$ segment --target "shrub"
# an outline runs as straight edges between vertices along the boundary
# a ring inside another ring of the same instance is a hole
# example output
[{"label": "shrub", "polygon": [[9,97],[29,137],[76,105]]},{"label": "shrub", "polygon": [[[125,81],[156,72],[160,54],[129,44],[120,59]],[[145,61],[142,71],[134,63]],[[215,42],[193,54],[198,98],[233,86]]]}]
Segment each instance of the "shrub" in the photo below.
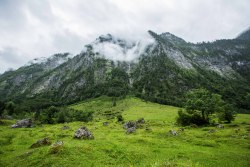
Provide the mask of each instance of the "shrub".
[{"label": "shrub", "polygon": [[117,116],[117,121],[119,122],[123,122],[124,120],[121,114],[120,114],[118,115]]}]

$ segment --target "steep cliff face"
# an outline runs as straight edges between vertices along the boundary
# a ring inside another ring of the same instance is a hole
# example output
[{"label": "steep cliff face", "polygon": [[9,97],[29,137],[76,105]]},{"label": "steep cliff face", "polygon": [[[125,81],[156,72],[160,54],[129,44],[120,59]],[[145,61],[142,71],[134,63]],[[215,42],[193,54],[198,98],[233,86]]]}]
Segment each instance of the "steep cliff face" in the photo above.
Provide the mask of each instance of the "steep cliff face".
[{"label": "steep cliff face", "polygon": [[36,60],[15,71],[10,71],[5,73],[0,76],[0,93],[1,99],[30,98],[43,97],[57,101],[65,102],[76,101],[87,98],[104,94],[108,94],[110,87],[113,85],[112,74],[123,75],[123,81],[128,80],[130,89],[132,93],[144,98],[162,103],[180,105],[183,98],[183,94],[190,89],[200,87],[205,87],[213,92],[220,93],[227,100],[238,105],[244,102],[244,98],[249,92],[250,72],[250,41],[244,35],[232,40],[220,40],[209,43],[201,43],[197,44],[189,43],[182,39],[172,34],[168,33],[157,34],[149,30],[149,35],[147,39],[136,41],[130,41],[118,38],[109,34],[98,37],[95,41],[88,45],[86,45],[81,53],[73,57],[68,54],[57,54],[48,59],[44,59],[41,61]]}]

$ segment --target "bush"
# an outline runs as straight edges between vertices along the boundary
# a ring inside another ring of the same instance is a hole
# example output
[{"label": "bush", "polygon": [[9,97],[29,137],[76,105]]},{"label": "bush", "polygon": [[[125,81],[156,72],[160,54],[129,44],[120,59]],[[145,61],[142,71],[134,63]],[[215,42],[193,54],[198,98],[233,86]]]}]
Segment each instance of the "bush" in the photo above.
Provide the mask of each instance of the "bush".
[{"label": "bush", "polygon": [[188,113],[182,110],[179,110],[178,112],[177,123],[181,125],[185,126],[193,124],[198,125],[203,125],[209,123],[204,119],[203,119],[201,115],[197,113]]},{"label": "bush", "polygon": [[120,122],[124,121],[124,120],[121,114],[120,114],[118,115],[117,116],[117,121]]},{"label": "bush", "polygon": [[235,119],[236,113],[231,105],[225,105],[224,109],[225,110],[219,113],[218,114],[219,121],[226,121],[227,123],[231,123],[231,121],[233,121]]}]

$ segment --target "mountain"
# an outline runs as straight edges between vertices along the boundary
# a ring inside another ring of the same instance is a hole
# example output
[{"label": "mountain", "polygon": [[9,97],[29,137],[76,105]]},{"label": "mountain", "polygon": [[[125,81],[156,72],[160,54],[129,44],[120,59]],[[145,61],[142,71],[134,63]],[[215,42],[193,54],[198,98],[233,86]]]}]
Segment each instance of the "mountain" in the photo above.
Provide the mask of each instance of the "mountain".
[{"label": "mountain", "polygon": [[138,41],[131,41],[115,37],[109,34],[98,37],[95,41],[85,46],[81,53],[73,57],[67,53],[54,55],[50,58],[41,61],[36,60],[14,71],[10,71],[6,72],[0,76],[0,100],[12,100],[18,103],[23,103],[28,100],[35,100],[39,99],[44,102],[61,104],[76,102],[80,100],[102,95],[121,96],[130,93],[147,100],[165,104],[169,104],[181,106],[184,99],[184,94],[189,90],[195,88],[204,87],[211,91],[222,95],[223,99],[239,108],[246,109],[250,109],[249,104],[247,100],[250,93],[250,49],[249,30],[234,39],[230,40],[219,40],[212,42],[194,44],[186,41],[168,32],[160,34],[148,30],[148,37]]},{"label": "mountain", "polygon": [[249,29],[245,31],[238,36],[237,39],[244,40],[250,40],[250,28],[247,28]]}]

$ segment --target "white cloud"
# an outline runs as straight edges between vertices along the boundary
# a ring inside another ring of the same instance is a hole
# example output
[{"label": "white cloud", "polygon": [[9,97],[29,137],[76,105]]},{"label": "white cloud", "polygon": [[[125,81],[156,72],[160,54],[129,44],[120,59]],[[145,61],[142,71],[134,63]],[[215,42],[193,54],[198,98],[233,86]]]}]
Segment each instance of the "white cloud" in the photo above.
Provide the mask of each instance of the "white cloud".
[{"label": "white cloud", "polygon": [[[1,52],[0,67],[0,73],[8,68],[12,67],[16,68],[24,64],[24,62],[37,57],[47,57],[58,52],[70,52],[74,54],[78,53],[82,50],[84,45],[91,42],[100,35],[110,33],[115,36],[127,39],[141,39],[147,30],[152,30],[158,33],[166,32],[170,32],[188,41],[194,42],[203,41],[209,41],[222,38],[233,38],[242,31],[250,26],[250,12],[249,8],[250,4],[250,0],[152,0],[63,0],[45,0],[41,1],[27,0],[0,0],[0,49],[5,51]],[[6,61],[9,54],[18,57],[22,56],[22,61],[11,62]],[[15,52],[7,53],[6,48],[14,48]]]}]

